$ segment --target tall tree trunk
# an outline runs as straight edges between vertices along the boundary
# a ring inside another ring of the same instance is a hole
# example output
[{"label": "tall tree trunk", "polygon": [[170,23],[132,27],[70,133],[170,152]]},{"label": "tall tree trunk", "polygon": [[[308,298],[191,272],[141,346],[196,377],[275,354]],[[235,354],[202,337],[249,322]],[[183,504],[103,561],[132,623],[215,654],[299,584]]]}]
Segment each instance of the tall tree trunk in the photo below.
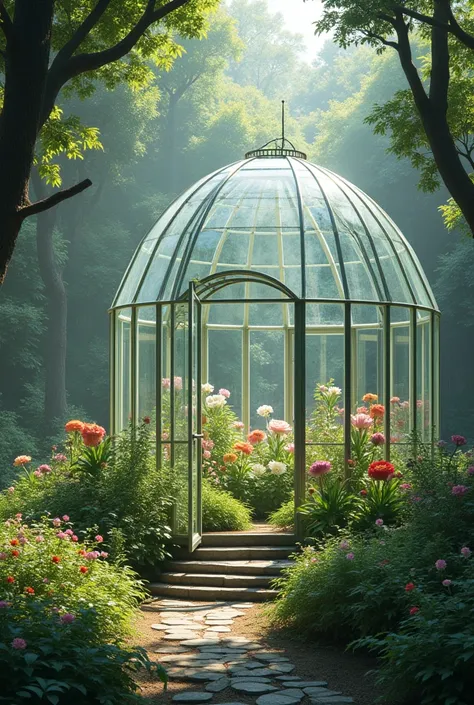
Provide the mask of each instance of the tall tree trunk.
[{"label": "tall tree trunk", "polygon": [[[67,292],[63,281],[62,272],[55,256],[53,241],[54,229],[57,217],[57,209],[53,208],[37,215],[36,233],[37,251],[40,274],[44,285],[44,291],[47,303],[47,316],[48,320],[46,338],[44,349],[45,386],[44,407],[44,415],[45,427],[47,431],[53,431],[55,420],[64,418],[67,410],[66,371],[67,343]],[[32,178],[36,195],[42,199],[46,197],[46,189],[37,172],[33,170]]]},{"label": "tall tree trunk", "polygon": [[48,67],[54,0],[16,0],[13,21],[5,55],[5,84],[3,108],[0,118],[0,285],[4,279],[22,223],[19,209],[28,203],[28,185],[38,130]]}]

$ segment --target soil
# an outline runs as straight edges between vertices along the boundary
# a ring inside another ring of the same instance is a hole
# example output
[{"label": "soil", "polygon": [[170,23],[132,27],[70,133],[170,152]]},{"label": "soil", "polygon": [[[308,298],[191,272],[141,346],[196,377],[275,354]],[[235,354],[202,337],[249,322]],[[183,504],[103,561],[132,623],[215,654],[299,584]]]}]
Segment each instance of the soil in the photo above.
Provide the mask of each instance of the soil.
[{"label": "soil", "polygon": [[[346,652],[341,648],[312,641],[303,641],[289,630],[274,630],[269,627],[268,605],[256,605],[246,611],[244,616],[236,618],[232,627],[232,635],[254,637],[265,644],[266,648],[276,651],[284,651],[290,662],[296,664],[295,674],[306,680],[327,680],[329,689],[341,691],[344,695],[353,697],[356,705],[374,705],[381,693],[374,684],[374,676],[368,672],[376,669],[376,661],[370,656]],[[136,625],[137,633],[134,642],[146,649],[151,660],[159,662],[160,654],[155,653],[159,646],[170,645],[169,641],[165,642],[161,640],[162,632],[151,629],[151,624],[159,622],[158,614],[160,610],[153,602],[142,606],[141,615]],[[140,683],[144,695],[164,705],[171,703],[173,695],[184,690],[195,690],[202,693],[204,684],[192,684],[188,682],[170,681],[165,692],[161,683],[142,677]],[[254,705],[256,696],[247,696],[242,693],[231,693],[228,690],[214,694],[211,705],[233,701]]]}]

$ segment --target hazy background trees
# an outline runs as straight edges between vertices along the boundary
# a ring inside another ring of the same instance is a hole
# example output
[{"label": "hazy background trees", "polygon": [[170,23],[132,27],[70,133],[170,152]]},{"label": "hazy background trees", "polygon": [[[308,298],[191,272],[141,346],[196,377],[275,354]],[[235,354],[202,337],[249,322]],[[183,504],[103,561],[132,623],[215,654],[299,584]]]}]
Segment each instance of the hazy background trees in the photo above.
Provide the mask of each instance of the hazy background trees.
[{"label": "hazy background trees", "polygon": [[[287,135],[312,160],[338,172],[369,193],[393,217],[418,254],[445,314],[442,325],[442,434],[461,432],[472,437],[474,372],[467,356],[474,343],[474,278],[474,243],[455,231],[447,232],[438,209],[449,197],[442,188],[426,194],[417,189],[420,175],[408,160],[387,153],[391,135],[373,135],[373,128],[364,121],[376,103],[382,105],[407,86],[397,58],[389,53],[379,55],[368,46],[343,50],[328,41],[312,64],[308,64],[301,38],[285,29],[284,22],[269,11],[265,0],[230,0],[215,17],[207,39],[182,41],[185,51],[169,72],[153,67],[155,81],[139,88],[124,84],[108,91],[102,84],[86,102],[72,96],[60,105],[69,114],[78,116],[80,124],[97,128],[101,148],[87,151],[82,161],[58,158],[64,179],[70,184],[90,176],[94,185],[80,197],[63,204],[41,230],[41,216],[24,225],[0,299],[0,358],[3,364],[0,382],[0,463],[5,469],[18,452],[47,452],[65,415],[80,414],[108,426],[108,307],[135,247],[174,195],[211,170],[242,157],[245,152],[280,134],[280,99],[285,98],[289,109]],[[40,268],[42,244],[54,252],[55,281],[49,281]],[[58,346],[65,344],[64,380],[58,374]],[[63,388],[48,395],[48,381]]]}]

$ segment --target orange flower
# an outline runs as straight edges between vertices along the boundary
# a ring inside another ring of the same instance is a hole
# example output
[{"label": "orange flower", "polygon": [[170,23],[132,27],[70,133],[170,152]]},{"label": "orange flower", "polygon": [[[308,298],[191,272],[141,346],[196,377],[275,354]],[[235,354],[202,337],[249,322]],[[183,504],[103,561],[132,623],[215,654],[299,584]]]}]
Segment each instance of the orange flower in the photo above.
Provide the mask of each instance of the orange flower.
[{"label": "orange flower", "polygon": [[86,574],[88,572],[88,568],[85,566],[80,566],[80,568],[79,569],[82,574]]},{"label": "orange flower", "polygon": [[14,459],[13,465],[16,467],[27,464],[27,463],[31,462],[31,456],[24,455],[20,455]]},{"label": "orange flower", "polygon": [[250,455],[253,451],[253,447],[251,443],[245,442],[240,442],[240,441],[235,443],[233,447],[235,451],[240,452],[246,455]]},{"label": "orange flower", "polygon": [[11,553],[12,557],[18,557],[20,554],[21,553],[17,550],[12,550]]},{"label": "orange flower", "polygon": [[378,395],[370,393],[366,393],[362,398],[363,401],[366,402],[376,402],[378,399]]},{"label": "orange flower", "polygon": [[383,417],[385,413],[385,408],[383,405],[379,404],[373,404],[370,408],[369,415],[374,419]]},{"label": "orange flower", "polygon": [[33,595],[35,594],[35,590],[31,587],[26,587],[25,590],[26,593],[29,594]]},{"label": "orange flower", "polygon": [[69,433],[70,432],[81,432],[84,426],[83,422],[79,420],[69,420],[65,425],[65,431]]},{"label": "orange flower", "polygon": [[19,545],[19,543],[18,539],[13,539],[11,540],[10,541],[10,545],[15,546]]},{"label": "orange flower", "polygon": [[262,442],[266,439],[266,435],[263,430],[257,429],[248,434],[247,439],[252,445]]},{"label": "orange flower", "polygon": [[104,428],[96,424],[83,424],[83,429],[82,427],[81,432],[84,444],[89,447],[92,446],[98,446],[101,442],[106,433]]},{"label": "orange flower", "polygon": [[395,468],[390,462],[383,460],[379,460],[371,463],[368,468],[368,474],[373,480],[380,481],[385,481],[392,478],[395,472]]},{"label": "orange flower", "polygon": [[223,462],[226,464],[231,464],[235,462],[237,460],[238,456],[234,453],[228,453],[223,456]]}]

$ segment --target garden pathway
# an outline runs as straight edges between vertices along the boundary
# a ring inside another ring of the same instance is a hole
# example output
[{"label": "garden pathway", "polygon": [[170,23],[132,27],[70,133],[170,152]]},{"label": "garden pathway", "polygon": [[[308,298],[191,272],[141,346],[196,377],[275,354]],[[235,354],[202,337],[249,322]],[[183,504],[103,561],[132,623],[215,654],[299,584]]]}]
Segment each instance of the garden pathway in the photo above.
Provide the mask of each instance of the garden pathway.
[{"label": "garden pathway", "polygon": [[305,676],[299,676],[297,664],[291,663],[284,649],[269,649],[261,637],[242,635],[238,622],[254,609],[253,603],[239,603],[221,602],[209,603],[162,599],[148,604],[143,610],[156,620],[148,624],[159,639],[149,656],[166,667],[170,681],[170,692],[165,698],[170,698],[173,703],[214,703],[221,705],[316,705],[339,705],[354,703],[354,699],[340,690],[332,690],[319,674],[315,673],[308,679],[308,663],[304,667]]}]

